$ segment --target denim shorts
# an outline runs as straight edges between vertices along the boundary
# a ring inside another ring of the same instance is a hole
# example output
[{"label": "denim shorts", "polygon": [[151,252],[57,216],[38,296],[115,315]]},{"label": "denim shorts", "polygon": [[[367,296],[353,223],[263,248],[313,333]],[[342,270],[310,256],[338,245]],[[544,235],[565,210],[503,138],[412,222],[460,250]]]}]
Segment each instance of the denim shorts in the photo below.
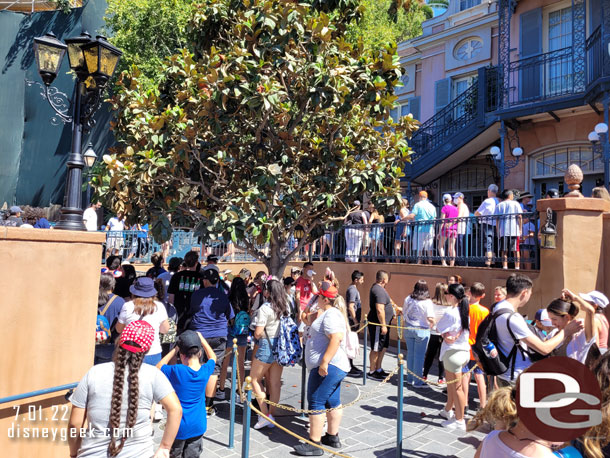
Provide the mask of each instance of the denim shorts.
[{"label": "denim shorts", "polygon": [[159,354],[150,355],[146,355],[144,358],[143,363],[144,363],[155,366],[160,362],[162,358],[162,353],[157,353]]},{"label": "denim shorts", "polygon": [[324,377],[320,376],[317,367],[310,370],[307,386],[308,409],[315,410],[320,410],[338,407],[341,403],[340,394],[340,388],[342,380],[346,377],[347,372],[341,370],[335,366],[328,364],[328,375]]},{"label": "denim shorts", "polygon": [[242,347],[247,346],[248,338],[248,333],[243,334],[236,336],[232,334],[230,327],[229,330],[227,338],[227,348],[232,348],[233,344],[233,339],[237,337],[237,343],[238,347]]},{"label": "denim shorts", "polygon": [[263,337],[257,341],[258,346],[258,350],[255,356],[258,360],[262,362],[267,364],[271,364],[275,361],[272,350],[272,347],[275,343],[275,338],[270,339]]},{"label": "denim shorts", "polygon": [[462,370],[463,373],[467,373],[473,366],[476,366],[476,367],[473,372],[474,372],[475,376],[477,374],[484,374],[483,370],[477,365],[476,365],[476,361],[472,360],[470,360],[469,364],[465,365]]}]

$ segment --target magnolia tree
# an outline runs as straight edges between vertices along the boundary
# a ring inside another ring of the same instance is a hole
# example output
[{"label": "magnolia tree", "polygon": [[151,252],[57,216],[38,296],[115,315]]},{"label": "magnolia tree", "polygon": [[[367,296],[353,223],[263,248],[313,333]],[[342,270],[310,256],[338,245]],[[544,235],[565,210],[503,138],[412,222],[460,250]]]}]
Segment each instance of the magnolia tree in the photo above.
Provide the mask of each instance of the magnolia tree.
[{"label": "magnolia tree", "polygon": [[[161,83],[154,91],[144,88],[137,67],[123,74],[117,84],[112,101],[117,117],[114,129],[120,145],[104,158],[104,167],[94,180],[98,194],[114,211],[126,213],[128,222],[149,221],[156,240],[168,240],[173,226],[191,226],[204,238],[231,240],[238,243],[266,265],[270,273],[280,276],[292,255],[322,234],[325,227],[346,217],[354,200],[364,193],[393,207],[400,199],[399,182],[410,153],[407,141],[418,124],[410,115],[395,122],[388,115],[397,98],[394,94],[402,73],[394,44],[371,53],[343,39],[347,24],[359,18],[358,1],[346,0],[331,1],[209,0],[195,9],[190,25],[195,53],[184,51],[167,60]],[[290,243],[296,230],[304,233],[295,246]]]}]

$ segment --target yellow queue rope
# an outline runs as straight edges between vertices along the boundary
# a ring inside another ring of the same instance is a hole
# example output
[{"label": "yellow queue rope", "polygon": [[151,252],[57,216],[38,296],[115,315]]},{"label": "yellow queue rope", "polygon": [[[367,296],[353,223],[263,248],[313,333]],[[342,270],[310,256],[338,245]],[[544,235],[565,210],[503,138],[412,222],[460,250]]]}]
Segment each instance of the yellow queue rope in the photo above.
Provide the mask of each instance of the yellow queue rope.
[{"label": "yellow queue rope", "polygon": [[352,456],[346,455],[334,450],[325,447],[321,445],[317,444],[310,440],[300,436],[281,425],[275,421],[275,420],[264,414],[258,409],[254,407],[251,402],[250,408],[260,416],[266,420],[290,435],[298,439],[322,450],[333,455],[339,456],[345,458],[353,458]]}]

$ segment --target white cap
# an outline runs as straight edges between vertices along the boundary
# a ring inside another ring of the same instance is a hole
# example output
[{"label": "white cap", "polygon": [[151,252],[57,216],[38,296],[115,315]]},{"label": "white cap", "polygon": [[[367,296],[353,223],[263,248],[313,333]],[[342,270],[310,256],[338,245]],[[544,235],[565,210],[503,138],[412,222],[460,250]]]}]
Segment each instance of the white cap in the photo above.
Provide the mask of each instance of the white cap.
[{"label": "white cap", "polygon": [[451,194],[447,193],[443,195],[443,200],[444,202],[448,201],[452,201],[452,197]]},{"label": "white cap", "polygon": [[547,309],[539,309],[536,314],[535,317],[536,320],[540,321],[543,326],[545,326],[552,327],[553,325],[551,320],[550,319]]},{"label": "white cap", "polygon": [[601,308],[605,308],[609,302],[608,298],[602,293],[598,291],[592,291],[588,293],[580,293],[579,296],[586,301],[592,303]]}]

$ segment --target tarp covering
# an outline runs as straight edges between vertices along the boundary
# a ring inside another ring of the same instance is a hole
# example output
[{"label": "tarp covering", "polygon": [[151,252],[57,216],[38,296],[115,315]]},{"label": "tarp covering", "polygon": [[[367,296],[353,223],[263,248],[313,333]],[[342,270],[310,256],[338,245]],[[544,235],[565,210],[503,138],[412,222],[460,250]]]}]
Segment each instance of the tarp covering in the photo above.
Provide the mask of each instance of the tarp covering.
[{"label": "tarp covering", "polygon": [[[88,0],[83,8],[77,8],[67,15],[59,11],[24,14],[7,11],[0,12],[0,54],[3,58],[0,74],[0,203],[40,206],[63,203],[67,159],[71,145],[71,124],[51,123],[55,112],[40,95],[43,90],[36,66],[33,50],[33,38],[53,31],[59,40],[78,35],[85,29],[93,36],[103,33],[106,0]],[[115,141],[108,127],[111,113],[104,103],[96,114],[97,123],[83,139],[83,149],[90,141],[99,159]],[[69,62],[65,55],[60,72],[53,85],[71,99],[74,93],[74,79],[69,73]],[[35,82],[30,86],[27,81]]]}]

